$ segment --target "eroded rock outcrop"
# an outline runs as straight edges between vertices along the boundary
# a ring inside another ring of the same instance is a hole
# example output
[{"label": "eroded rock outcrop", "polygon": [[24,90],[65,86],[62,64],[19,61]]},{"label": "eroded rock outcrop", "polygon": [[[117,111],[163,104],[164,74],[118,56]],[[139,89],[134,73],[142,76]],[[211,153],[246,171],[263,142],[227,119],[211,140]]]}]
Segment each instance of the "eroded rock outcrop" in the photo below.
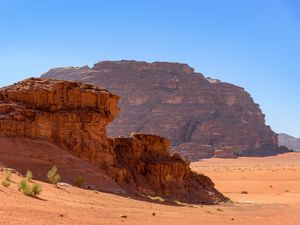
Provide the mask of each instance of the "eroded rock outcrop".
[{"label": "eroded rock outcrop", "polygon": [[12,136],[17,136],[33,138],[39,138],[52,141],[64,149],[69,150],[80,157],[84,157],[96,163],[114,165],[115,163],[115,157],[113,149],[107,137],[105,128],[109,122],[113,120],[119,110],[118,105],[118,101],[119,97],[103,89],[97,88],[91,85],[80,83],[64,81],[54,81],[46,79],[36,79],[32,78],[5,88],[0,89],[0,98],[1,102],[0,109],[0,132]]},{"label": "eroded rock outcrop", "polygon": [[122,137],[111,139],[107,137],[105,128],[116,116],[119,110],[118,103],[119,97],[110,93],[106,90],[82,83],[67,81],[47,79],[31,78],[10,86],[0,89],[0,134],[10,136],[49,140],[78,157],[89,161],[97,165],[127,191],[140,193],[153,196],[158,195],[169,199],[210,204],[216,203],[227,199],[216,190],[211,180],[206,176],[197,174],[191,171],[188,164],[177,154],[170,156],[168,152],[169,140],[155,135],[134,134],[129,137]]},{"label": "eroded rock outcrop", "polygon": [[185,64],[156,62],[151,63],[132,61],[105,61],[95,64],[93,68],[83,67],[53,68],[42,77],[78,80],[96,84],[109,90],[121,96],[121,112],[116,119],[109,127],[109,134],[113,136],[126,135],[132,132],[152,133],[169,138],[172,142],[173,149],[178,151],[190,159],[195,160],[214,156],[229,157],[251,153],[260,155],[266,150],[275,154],[278,147],[277,135],[265,123],[264,115],[258,105],[254,103],[250,95],[242,88],[210,78],[206,78],[200,73],[195,73],[194,69]]},{"label": "eroded rock outcrop", "polygon": [[177,152],[170,156],[168,152],[170,141],[164,138],[155,135],[133,134],[127,138],[122,137],[114,139],[114,148],[116,152],[118,164],[127,169],[128,173],[126,178],[126,182],[136,187],[136,189],[150,196],[156,195],[165,196],[168,198],[175,198],[182,201],[186,201],[187,198],[189,202],[202,203],[214,203],[211,198],[220,199],[224,197],[220,194],[215,192],[214,185],[208,177],[192,172],[188,165]]}]

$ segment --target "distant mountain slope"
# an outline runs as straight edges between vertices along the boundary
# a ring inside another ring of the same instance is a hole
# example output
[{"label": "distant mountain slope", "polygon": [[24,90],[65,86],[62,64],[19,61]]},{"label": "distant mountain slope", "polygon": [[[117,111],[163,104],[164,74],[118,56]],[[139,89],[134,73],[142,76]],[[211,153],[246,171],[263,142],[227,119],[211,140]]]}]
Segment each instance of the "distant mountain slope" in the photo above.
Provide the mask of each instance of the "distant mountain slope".
[{"label": "distant mountain slope", "polygon": [[300,138],[296,138],[287,134],[283,133],[280,133],[278,138],[279,144],[279,145],[288,147],[289,149],[293,149],[295,151],[300,151]]},{"label": "distant mountain slope", "polygon": [[109,127],[109,134],[113,136],[126,135],[131,132],[154,133],[171,139],[173,147],[190,159],[196,159],[216,156],[227,157],[252,153],[259,155],[264,153],[264,150],[275,153],[278,147],[277,136],[265,122],[264,115],[258,105],[243,88],[217,80],[205,77],[186,64],[162,62],[149,63],[145,62],[122,60],[124,61],[105,61],[97,63],[91,69],[87,66],[77,67],[55,68],[42,75],[42,77],[81,81],[95,84],[121,96],[121,111],[114,122]]}]

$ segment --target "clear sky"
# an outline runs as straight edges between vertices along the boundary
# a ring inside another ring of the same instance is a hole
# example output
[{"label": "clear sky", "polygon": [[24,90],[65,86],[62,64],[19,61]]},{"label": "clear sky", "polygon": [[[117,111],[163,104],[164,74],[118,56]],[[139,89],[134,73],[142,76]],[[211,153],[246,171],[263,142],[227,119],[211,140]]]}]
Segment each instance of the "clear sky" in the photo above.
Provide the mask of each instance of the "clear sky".
[{"label": "clear sky", "polygon": [[166,61],[187,63],[198,71],[212,77],[244,87],[261,107],[266,116],[267,123],[277,132],[285,132],[300,138],[300,1],[296,0],[150,0],[102,0],[0,0],[0,86],[7,85],[30,76],[38,76],[52,67],[67,66],[93,65],[96,61],[109,60],[131,59],[149,61]]}]

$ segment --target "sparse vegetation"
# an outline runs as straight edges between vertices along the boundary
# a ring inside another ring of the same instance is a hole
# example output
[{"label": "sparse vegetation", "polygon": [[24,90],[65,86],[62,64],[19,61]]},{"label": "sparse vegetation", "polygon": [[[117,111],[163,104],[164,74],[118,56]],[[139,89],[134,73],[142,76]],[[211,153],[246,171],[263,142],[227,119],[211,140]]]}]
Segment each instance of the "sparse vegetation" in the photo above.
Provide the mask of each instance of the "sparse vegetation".
[{"label": "sparse vegetation", "polygon": [[25,195],[30,195],[31,191],[30,193],[30,189],[26,179],[22,179],[19,184],[18,187],[19,187],[19,191],[23,192]]},{"label": "sparse vegetation", "polygon": [[37,184],[38,183],[33,183],[32,186],[32,192],[34,196],[35,196],[39,195],[42,191],[41,185]]},{"label": "sparse vegetation", "polygon": [[11,178],[12,172],[8,171],[6,173],[5,171],[4,179],[7,180],[11,181]]},{"label": "sparse vegetation", "polygon": [[248,194],[248,191],[242,191],[241,194]]},{"label": "sparse vegetation", "polygon": [[75,178],[73,183],[74,183],[75,186],[81,187],[82,186],[84,182],[84,178],[81,176],[79,176]]},{"label": "sparse vegetation", "polygon": [[1,182],[2,186],[3,186],[7,188],[10,186],[11,182],[12,181],[6,180],[4,180]]},{"label": "sparse vegetation", "polygon": [[27,169],[26,175],[27,176],[25,176],[27,181],[31,181],[33,177],[32,171],[28,170]]},{"label": "sparse vegetation", "polygon": [[11,174],[13,173],[9,172],[6,172],[4,176],[4,180],[1,182],[2,186],[3,186],[7,188],[10,186],[11,182]]},{"label": "sparse vegetation", "polygon": [[19,184],[19,191],[20,191],[26,195],[32,197],[37,197],[37,195],[39,195],[42,191],[42,189],[40,185],[36,183],[34,183],[31,185],[29,184],[27,179],[25,178],[26,179],[22,179]]},{"label": "sparse vegetation", "polygon": [[57,185],[57,183],[58,183],[60,179],[60,175],[58,174],[58,170],[56,166],[53,166],[48,172],[47,177],[50,182],[51,183],[55,185]]}]

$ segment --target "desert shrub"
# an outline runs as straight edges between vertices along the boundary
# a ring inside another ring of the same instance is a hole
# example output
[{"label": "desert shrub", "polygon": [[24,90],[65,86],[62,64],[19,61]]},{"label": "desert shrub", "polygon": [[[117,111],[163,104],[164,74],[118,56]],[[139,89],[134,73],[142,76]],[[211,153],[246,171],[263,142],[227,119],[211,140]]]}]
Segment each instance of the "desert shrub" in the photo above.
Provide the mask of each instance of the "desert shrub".
[{"label": "desert shrub", "polygon": [[3,186],[7,188],[10,186],[11,182],[12,181],[6,180],[4,180],[1,182],[2,186]]},{"label": "desert shrub", "polygon": [[37,184],[38,183],[33,183],[32,186],[32,192],[34,195],[35,196],[39,195],[42,191],[41,185]]},{"label": "desert shrub", "polygon": [[19,187],[19,191],[23,192],[25,195],[32,196],[32,192],[31,188],[28,184],[27,179],[22,179],[19,184],[18,187]]},{"label": "desert shrub", "polygon": [[31,181],[33,177],[32,172],[33,171],[27,170],[26,174],[25,178],[26,176],[27,181]]},{"label": "desert shrub", "polygon": [[6,172],[4,176],[4,180],[1,182],[2,186],[6,187],[6,188],[10,186],[11,182],[11,174],[13,173],[9,172]]},{"label": "desert shrub", "polygon": [[40,185],[36,183],[34,183],[31,185],[29,184],[27,179],[22,179],[19,184],[19,191],[20,191],[26,195],[31,197],[35,197],[41,193],[42,189]]},{"label": "desert shrub", "polygon": [[51,183],[55,185],[57,185],[57,183],[58,183],[60,179],[60,175],[58,174],[58,170],[56,166],[53,166],[48,172],[47,177],[50,182]]},{"label": "desert shrub", "polygon": [[75,178],[73,183],[74,183],[75,186],[81,187],[82,186],[84,182],[84,178],[81,176],[79,176]]},{"label": "desert shrub", "polygon": [[11,181],[11,177],[12,173],[13,172],[7,171],[4,176],[4,180],[6,180]]}]

